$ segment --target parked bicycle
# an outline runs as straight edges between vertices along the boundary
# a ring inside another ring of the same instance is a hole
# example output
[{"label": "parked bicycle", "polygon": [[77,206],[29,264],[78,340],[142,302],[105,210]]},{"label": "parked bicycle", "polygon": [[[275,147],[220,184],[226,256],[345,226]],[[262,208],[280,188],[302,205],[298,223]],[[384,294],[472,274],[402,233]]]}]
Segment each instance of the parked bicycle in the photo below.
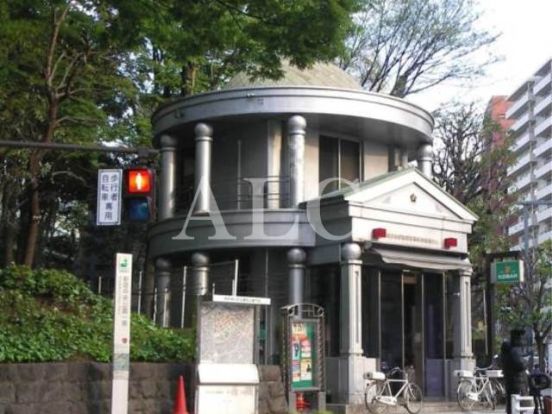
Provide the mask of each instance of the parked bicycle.
[{"label": "parked bicycle", "polygon": [[[382,414],[386,412],[389,407],[394,407],[398,405],[404,406],[410,414],[416,414],[420,412],[423,406],[423,395],[419,386],[410,381],[404,370],[396,366],[388,372],[387,376],[381,372],[370,372],[365,375],[367,382],[365,390],[365,404],[367,409],[373,414]],[[396,392],[392,391],[396,388]]]},{"label": "parked bicycle", "polygon": [[484,408],[495,409],[497,400],[497,392],[503,392],[502,383],[498,387],[499,380],[503,375],[501,370],[489,370],[482,368],[476,368],[475,373],[467,370],[460,370],[454,371],[455,376],[460,378],[457,389],[457,399],[462,410],[471,410],[476,406]]}]

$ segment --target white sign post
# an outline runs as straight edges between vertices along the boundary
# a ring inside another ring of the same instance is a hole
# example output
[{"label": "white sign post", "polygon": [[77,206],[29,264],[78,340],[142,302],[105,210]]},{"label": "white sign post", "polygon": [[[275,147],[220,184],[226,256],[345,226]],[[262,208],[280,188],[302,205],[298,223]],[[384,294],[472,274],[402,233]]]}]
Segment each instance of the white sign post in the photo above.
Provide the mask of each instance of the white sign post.
[{"label": "white sign post", "polygon": [[116,253],[116,260],[115,290],[114,311],[114,327],[113,368],[112,399],[111,414],[128,414],[128,392],[129,370],[130,338],[132,272],[132,254]]},{"label": "white sign post", "polygon": [[121,221],[121,207],[122,173],[122,169],[99,169],[98,174],[96,224],[99,226],[120,225]]}]

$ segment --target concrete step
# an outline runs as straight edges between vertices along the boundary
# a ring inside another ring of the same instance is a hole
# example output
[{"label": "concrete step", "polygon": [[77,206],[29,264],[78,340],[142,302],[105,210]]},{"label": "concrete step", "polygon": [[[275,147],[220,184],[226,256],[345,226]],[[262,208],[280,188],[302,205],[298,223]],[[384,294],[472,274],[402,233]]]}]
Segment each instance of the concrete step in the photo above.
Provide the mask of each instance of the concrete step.
[{"label": "concrete step", "polygon": [[[482,412],[487,414],[494,413],[504,413],[506,409],[502,406],[499,406],[495,411],[489,410],[483,407],[477,408],[472,411],[462,411],[457,402],[455,401],[424,401],[424,405],[420,414],[433,413],[453,413],[474,414]],[[335,414],[366,414],[370,412],[362,405],[327,404],[326,411]],[[386,411],[386,414],[408,414],[408,410],[401,406],[391,407]]]}]

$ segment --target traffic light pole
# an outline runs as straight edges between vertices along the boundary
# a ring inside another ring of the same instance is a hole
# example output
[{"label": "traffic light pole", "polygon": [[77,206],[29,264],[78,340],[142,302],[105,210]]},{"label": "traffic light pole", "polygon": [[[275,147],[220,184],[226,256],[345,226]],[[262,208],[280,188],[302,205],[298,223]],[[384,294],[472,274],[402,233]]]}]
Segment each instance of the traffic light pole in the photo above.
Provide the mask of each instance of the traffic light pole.
[{"label": "traffic light pole", "polygon": [[50,150],[73,151],[99,152],[118,153],[135,154],[146,157],[149,156],[155,156],[159,154],[159,150],[147,148],[135,148],[113,147],[102,145],[83,145],[75,144],[53,143],[49,143],[25,141],[20,141],[0,140],[0,147],[24,149],[37,149]]}]

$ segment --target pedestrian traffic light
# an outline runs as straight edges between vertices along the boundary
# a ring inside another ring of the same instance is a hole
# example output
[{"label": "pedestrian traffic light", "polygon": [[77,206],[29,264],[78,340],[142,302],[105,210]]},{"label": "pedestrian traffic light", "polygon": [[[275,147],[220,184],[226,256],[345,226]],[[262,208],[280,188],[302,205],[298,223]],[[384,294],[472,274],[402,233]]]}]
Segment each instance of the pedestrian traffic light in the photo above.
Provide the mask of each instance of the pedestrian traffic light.
[{"label": "pedestrian traffic light", "polygon": [[133,167],[125,170],[125,190],[124,194],[125,202],[125,210],[126,217],[129,221],[138,222],[147,222],[153,217],[154,197],[154,182],[155,178],[153,169],[145,167]]}]

